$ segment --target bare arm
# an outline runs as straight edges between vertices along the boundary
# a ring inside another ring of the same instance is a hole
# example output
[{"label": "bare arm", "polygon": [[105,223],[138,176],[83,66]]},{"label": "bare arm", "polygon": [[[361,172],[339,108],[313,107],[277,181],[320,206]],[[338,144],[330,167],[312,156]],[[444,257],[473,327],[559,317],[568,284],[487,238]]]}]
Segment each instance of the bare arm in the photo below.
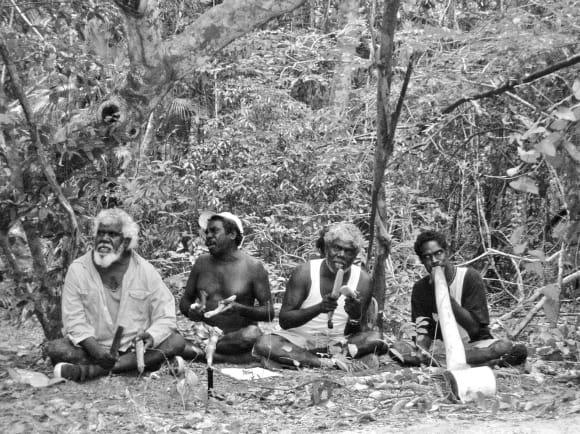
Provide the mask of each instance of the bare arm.
[{"label": "bare arm", "polygon": [[465,329],[471,338],[472,338],[478,335],[480,330],[480,326],[479,322],[475,319],[469,311],[458,304],[456,300],[450,297],[452,310],[454,314],[456,320],[459,325]]},{"label": "bare arm", "polygon": [[471,339],[478,339],[482,329],[489,324],[489,317],[485,284],[483,280],[477,271],[469,269],[465,277],[461,306],[451,297],[451,306],[457,322],[460,325],[466,330]]},{"label": "bare arm", "polygon": [[198,276],[200,264],[199,266],[200,259],[198,258],[191,270],[183,295],[180,301],[179,307],[182,314],[192,320],[197,321],[203,321],[203,314],[200,312],[191,311],[190,307],[199,297],[199,291],[196,284]]},{"label": "bare arm", "polygon": [[304,264],[295,269],[287,284],[284,298],[279,318],[281,328],[286,329],[301,326],[320,314],[329,312],[337,308],[337,302],[329,296],[324,297],[322,302],[307,308],[301,309],[300,307],[307,296],[310,284],[309,271],[309,264]]},{"label": "bare arm", "polygon": [[372,295],[371,280],[369,275],[365,272],[361,271],[357,289],[359,295],[357,299],[347,297],[345,301],[345,310],[349,317],[349,321],[345,328],[345,335],[348,335],[362,331],[362,324],[366,323],[366,314],[371,301]]}]

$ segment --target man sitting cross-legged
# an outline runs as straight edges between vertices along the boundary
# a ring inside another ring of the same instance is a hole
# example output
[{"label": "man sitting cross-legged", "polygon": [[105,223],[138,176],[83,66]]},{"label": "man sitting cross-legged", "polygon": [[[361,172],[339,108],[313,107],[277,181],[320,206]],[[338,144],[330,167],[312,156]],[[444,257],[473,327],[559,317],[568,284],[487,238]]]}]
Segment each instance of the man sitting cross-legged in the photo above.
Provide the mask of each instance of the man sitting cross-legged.
[{"label": "man sitting cross-legged", "polygon": [[[134,251],[138,241],[138,226],[127,213],[119,209],[108,209],[100,212],[95,221],[95,248],[74,261],[67,272],[62,293],[62,314],[65,338],[45,343],[44,351],[55,365],[54,372],[55,376],[77,381],[82,381],[107,374],[133,370],[138,368],[134,345],[137,340],[142,340],[145,351],[144,358],[145,367],[155,369],[174,356],[179,363],[184,363],[178,356],[183,350],[186,341],[176,332],[175,302],[173,296],[153,266]],[[117,351],[110,352],[118,327],[122,327]]]},{"label": "man sitting cross-legged", "polygon": [[[330,226],[323,236],[323,259],[312,260],[305,264],[298,266],[293,272],[288,282],[279,317],[281,330],[259,338],[253,351],[265,359],[292,366],[330,367],[335,366],[346,370],[351,369],[345,358],[340,356],[341,349],[348,348],[350,355],[358,358],[372,353],[383,354],[388,349],[378,332],[361,330],[363,312],[367,311],[371,298],[370,276],[358,266],[353,264],[363,244],[363,237],[357,227],[348,223],[337,223]],[[341,284],[351,291],[356,291],[359,296],[332,298],[332,292],[339,267],[345,272]],[[334,355],[329,358],[318,355]],[[329,313],[333,322],[329,323]]]},{"label": "man sitting cross-legged", "polygon": [[[199,222],[206,235],[206,244],[210,253],[199,256],[190,273],[180,305],[181,312],[193,321],[210,326],[210,334],[215,326],[223,333],[218,340],[213,358],[213,362],[244,363],[253,361],[251,351],[256,340],[262,333],[257,324],[258,321],[270,321],[275,318],[267,272],[261,262],[242,251],[239,247],[243,238],[243,228],[240,218],[228,212],[217,213],[202,213]],[[198,341],[194,343],[187,341],[183,357],[187,359],[203,360],[202,342]],[[227,302],[227,310],[212,317],[207,315],[234,295],[236,300]]]},{"label": "man sitting cross-legged", "polygon": [[394,344],[394,348],[403,356],[404,363],[409,364],[429,363],[429,352],[434,339],[443,339],[438,321],[434,284],[431,275],[434,266],[442,266],[449,289],[452,312],[465,346],[467,363],[474,365],[489,364],[512,365],[523,363],[527,355],[526,347],[520,344],[515,345],[508,340],[493,339],[489,329],[489,317],[485,285],[483,279],[475,269],[468,267],[457,267],[450,262],[447,242],[443,234],[432,231],[422,232],[417,238],[414,247],[416,252],[429,275],[417,281],[413,287],[411,299],[412,322],[425,322],[417,328],[419,332],[415,343],[424,351],[419,351],[419,357],[411,356],[415,352],[407,345],[400,343]]}]

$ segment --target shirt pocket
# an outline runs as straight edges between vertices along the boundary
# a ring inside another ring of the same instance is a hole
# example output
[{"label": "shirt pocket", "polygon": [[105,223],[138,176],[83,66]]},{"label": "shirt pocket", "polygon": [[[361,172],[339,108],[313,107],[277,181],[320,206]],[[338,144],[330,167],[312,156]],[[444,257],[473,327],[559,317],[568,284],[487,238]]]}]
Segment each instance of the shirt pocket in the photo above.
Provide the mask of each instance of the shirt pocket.
[{"label": "shirt pocket", "polygon": [[149,306],[150,302],[149,298],[150,294],[143,290],[135,289],[128,291],[126,312],[124,313],[132,319],[141,322],[145,322],[148,320]]}]

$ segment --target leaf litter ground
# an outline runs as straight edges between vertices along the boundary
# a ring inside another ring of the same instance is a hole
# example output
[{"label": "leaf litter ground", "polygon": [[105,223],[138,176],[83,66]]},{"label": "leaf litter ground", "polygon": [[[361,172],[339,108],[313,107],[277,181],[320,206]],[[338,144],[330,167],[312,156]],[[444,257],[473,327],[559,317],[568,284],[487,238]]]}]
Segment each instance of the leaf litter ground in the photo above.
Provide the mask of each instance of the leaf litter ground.
[{"label": "leaf litter ground", "polygon": [[218,365],[215,374],[215,390],[224,400],[207,399],[205,366],[188,362],[189,375],[187,384],[174,376],[164,367],[156,375],[107,377],[81,384],[70,382],[39,388],[14,381],[7,370],[17,368],[37,371],[51,376],[51,365],[41,357],[40,345],[43,333],[30,321],[23,327],[14,327],[3,313],[0,320],[5,338],[0,347],[0,431],[8,433],[51,432],[65,433],[88,432],[308,432],[316,431],[353,432],[371,431],[410,432],[509,432],[576,432],[575,428],[580,419],[580,394],[576,372],[563,362],[537,362],[529,375],[523,368],[495,369],[499,394],[494,398],[484,398],[469,404],[452,403],[448,397],[448,388],[443,379],[426,368],[401,368],[386,357],[381,358],[380,368],[354,374],[314,369],[298,371],[281,371],[279,377],[250,381],[235,380],[220,373]]}]

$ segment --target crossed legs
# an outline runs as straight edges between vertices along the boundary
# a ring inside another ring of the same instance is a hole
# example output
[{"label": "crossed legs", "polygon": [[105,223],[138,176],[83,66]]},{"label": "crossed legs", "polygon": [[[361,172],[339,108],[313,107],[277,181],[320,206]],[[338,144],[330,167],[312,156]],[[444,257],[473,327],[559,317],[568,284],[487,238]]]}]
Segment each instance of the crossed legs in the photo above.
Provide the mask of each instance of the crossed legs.
[{"label": "crossed legs", "polygon": [[[254,352],[258,355],[285,365],[295,365],[295,361],[301,366],[320,367],[326,365],[325,360],[316,354],[327,353],[329,348],[317,348],[309,349],[291,342],[287,339],[281,336],[271,334],[260,337],[257,341],[254,347]],[[347,343],[356,346],[357,350],[354,358],[359,358],[372,353],[379,354],[385,354],[388,350],[388,346],[381,338],[379,333],[375,331],[367,331],[354,334],[347,338]]]}]

